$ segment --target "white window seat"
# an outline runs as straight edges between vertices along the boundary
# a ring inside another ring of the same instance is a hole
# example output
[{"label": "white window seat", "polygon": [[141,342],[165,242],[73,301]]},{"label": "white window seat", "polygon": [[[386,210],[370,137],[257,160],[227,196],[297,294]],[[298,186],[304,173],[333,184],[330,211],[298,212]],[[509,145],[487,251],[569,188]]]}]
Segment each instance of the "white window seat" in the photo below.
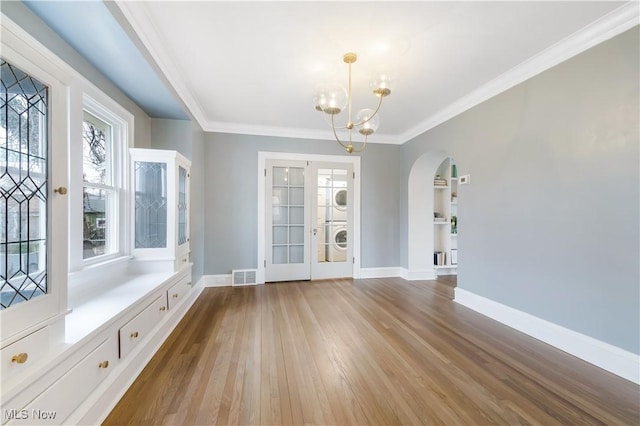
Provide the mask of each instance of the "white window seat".
[{"label": "white window seat", "polygon": [[111,322],[115,320],[129,309],[133,309],[139,302],[164,285],[177,273],[165,272],[161,273],[133,274],[118,274],[107,279],[82,291],[82,293],[69,298],[71,313],[65,317],[65,343],[73,344],[90,335],[110,326]]}]

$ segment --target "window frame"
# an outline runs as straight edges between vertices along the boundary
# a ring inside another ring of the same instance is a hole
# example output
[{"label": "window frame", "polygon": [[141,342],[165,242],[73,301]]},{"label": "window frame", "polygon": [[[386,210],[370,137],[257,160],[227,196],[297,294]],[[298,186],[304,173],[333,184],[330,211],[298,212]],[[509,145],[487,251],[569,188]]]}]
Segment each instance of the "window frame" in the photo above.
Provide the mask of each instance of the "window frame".
[{"label": "window frame", "polygon": [[[128,236],[130,228],[129,212],[130,206],[128,186],[129,180],[128,158],[133,136],[133,116],[116,102],[98,90],[89,86],[80,87],[76,86],[72,92],[75,102],[71,101],[72,127],[70,158],[70,198],[69,265],[69,272],[76,276],[83,271],[109,265],[115,261],[129,259],[130,245]],[[109,253],[84,259],[83,252],[83,229],[84,211],[83,194],[85,186],[114,191],[114,205],[110,214],[114,219],[109,225],[108,249]],[[110,126],[111,130],[111,146],[106,148],[110,151],[109,174],[111,178],[110,185],[95,184],[84,181],[83,172],[83,123],[87,121],[85,112]]]}]

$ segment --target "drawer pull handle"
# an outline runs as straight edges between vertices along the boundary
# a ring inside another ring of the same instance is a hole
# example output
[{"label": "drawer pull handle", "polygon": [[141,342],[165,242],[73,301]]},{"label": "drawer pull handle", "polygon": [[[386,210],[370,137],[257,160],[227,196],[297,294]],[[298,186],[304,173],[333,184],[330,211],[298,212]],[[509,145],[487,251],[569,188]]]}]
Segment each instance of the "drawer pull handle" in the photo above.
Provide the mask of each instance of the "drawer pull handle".
[{"label": "drawer pull handle", "polygon": [[137,338],[139,334],[137,331],[131,333],[131,338]]},{"label": "drawer pull handle", "polygon": [[175,295],[174,293],[172,297],[174,298],[178,298],[178,294],[176,293]]},{"label": "drawer pull handle", "polygon": [[17,355],[14,355],[11,359],[11,360],[13,363],[22,364],[26,362],[28,358],[28,354],[26,353],[21,353]]},{"label": "drawer pull handle", "polygon": [[165,311],[166,309],[166,307],[164,306],[162,306],[158,309],[161,311]]},{"label": "drawer pull handle", "polygon": [[109,364],[109,361],[107,360],[100,362],[98,366],[99,368],[103,368],[104,369],[108,368]]},{"label": "drawer pull handle", "polygon": [[188,282],[187,285],[188,286],[192,286],[192,282]]},{"label": "drawer pull handle", "polygon": [[185,258],[184,257],[183,262],[187,262],[187,259]]}]

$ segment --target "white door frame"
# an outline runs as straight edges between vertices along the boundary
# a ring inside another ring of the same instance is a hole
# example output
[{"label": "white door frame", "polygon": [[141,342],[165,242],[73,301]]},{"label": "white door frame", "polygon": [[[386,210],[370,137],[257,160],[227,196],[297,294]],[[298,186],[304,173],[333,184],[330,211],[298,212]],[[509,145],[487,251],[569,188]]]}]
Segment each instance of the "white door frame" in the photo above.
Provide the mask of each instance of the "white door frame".
[{"label": "white door frame", "polygon": [[352,165],[355,174],[354,185],[353,220],[353,255],[354,259],[353,268],[353,278],[359,278],[361,261],[360,248],[360,156],[324,155],[296,153],[272,152],[264,152],[260,151],[258,154],[258,168],[257,172],[258,180],[258,195],[257,222],[258,226],[257,233],[257,256],[258,262],[256,279],[258,284],[265,284],[265,264],[266,260],[265,247],[265,234],[266,230],[265,215],[266,202],[265,197],[265,169],[267,160],[281,160],[312,161],[342,163],[348,163]]}]

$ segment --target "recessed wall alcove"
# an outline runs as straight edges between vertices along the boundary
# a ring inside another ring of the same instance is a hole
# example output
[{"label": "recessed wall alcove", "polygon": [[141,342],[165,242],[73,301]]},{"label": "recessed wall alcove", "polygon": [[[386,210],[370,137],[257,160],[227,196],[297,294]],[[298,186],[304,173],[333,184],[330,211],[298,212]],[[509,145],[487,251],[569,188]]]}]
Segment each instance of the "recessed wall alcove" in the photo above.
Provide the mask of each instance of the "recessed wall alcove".
[{"label": "recessed wall alcove", "polygon": [[436,274],[433,257],[434,249],[434,177],[441,164],[451,156],[447,152],[439,150],[424,153],[414,163],[409,174],[408,187],[408,280],[436,279]]}]

